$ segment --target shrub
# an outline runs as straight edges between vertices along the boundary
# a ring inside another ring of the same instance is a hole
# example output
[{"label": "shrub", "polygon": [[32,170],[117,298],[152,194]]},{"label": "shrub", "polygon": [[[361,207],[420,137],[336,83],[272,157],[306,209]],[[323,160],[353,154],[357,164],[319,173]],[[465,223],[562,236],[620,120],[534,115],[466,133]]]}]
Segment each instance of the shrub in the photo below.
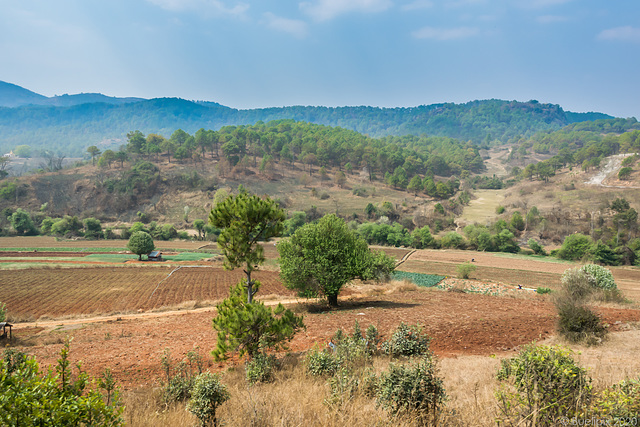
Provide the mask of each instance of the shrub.
[{"label": "shrub", "polygon": [[446,400],[446,395],[442,380],[438,375],[436,360],[430,356],[426,356],[416,363],[409,365],[390,364],[388,371],[382,373],[377,383],[377,404],[387,409],[394,414],[400,414],[411,413],[416,415],[423,424],[437,425],[439,410]]},{"label": "shrub", "polygon": [[211,424],[218,426],[216,415],[217,408],[229,399],[230,395],[226,388],[220,381],[218,375],[207,372],[199,375],[195,379],[191,398],[187,404],[186,409],[193,414],[200,420],[201,426],[206,426]]},{"label": "shrub", "polygon": [[594,279],[593,286],[602,289],[610,290],[617,289],[616,283],[610,270],[601,266],[593,264],[586,264],[579,269],[584,272],[590,276]]},{"label": "shrub", "polygon": [[524,347],[516,357],[502,360],[497,378],[504,383],[496,393],[499,411],[499,423],[533,426],[538,425],[559,425],[560,420],[570,418],[581,413],[584,406],[589,400],[592,391],[591,380],[584,369],[578,366],[573,359],[570,351],[557,346],[538,346],[531,344]]},{"label": "shrub", "polygon": [[503,206],[498,206],[495,211],[496,213],[496,214],[500,215],[504,213],[505,211],[505,207]]},{"label": "shrub", "polygon": [[170,404],[188,399],[191,395],[196,375],[203,373],[202,357],[197,350],[192,350],[188,352],[185,359],[176,364],[175,368],[173,367],[169,349],[165,349],[161,358],[161,364],[166,376],[166,383],[163,384],[163,400],[166,404]]},{"label": "shrub", "polygon": [[465,245],[464,238],[459,234],[454,231],[446,233],[441,240],[441,246],[444,248],[449,248],[464,249]]},{"label": "shrub", "polygon": [[558,252],[558,257],[562,259],[573,260],[579,260],[589,253],[593,244],[592,239],[588,236],[578,233],[572,234],[566,237],[561,247]]},{"label": "shrub", "polygon": [[584,342],[589,345],[599,343],[606,335],[607,331],[606,327],[602,324],[600,317],[593,312],[589,308],[567,301],[561,303],[557,306],[559,318],[558,321],[558,332],[569,341],[574,343],[579,342]]},{"label": "shrub", "polygon": [[[27,357],[22,353],[6,350],[0,364],[0,426],[36,426],[45,425],[57,426],[61,425],[70,426],[121,426],[124,422],[121,417],[123,408],[119,404],[117,392],[113,394],[111,401],[106,402],[99,390],[86,388],[90,381],[87,374],[80,371],[73,380],[68,358],[69,346],[68,341],[62,348],[55,371],[51,368],[46,372],[41,372],[35,359]],[[114,383],[108,385],[109,392],[114,391]]]},{"label": "shrub", "polygon": [[251,385],[260,382],[266,383],[273,380],[273,372],[276,366],[276,358],[272,355],[267,355],[260,353],[250,360],[245,365],[245,371],[247,380]]},{"label": "shrub", "polygon": [[6,318],[6,312],[7,312],[6,308],[6,304],[0,302],[0,322],[4,322]]},{"label": "shrub", "polygon": [[536,293],[541,294],[548,294],[552,292],[553,291],[549,288],[545,287],[539,287],[536,289]]},{"label": "shrub", "polygon": [[476,266],[472,264],[469,262],[465,262],[465,263],[458,265],[456,269],[459,278],[464,279],[469,279],[470,274],[474,272],[476,270]]},{"label": "shrub", "polygon": [[400,324],[389,340],[383,343],[381,348],[384,353],[393,357],[408,356],[422,355],[430,353],[429,347],[430,339],[427,335],[422,332],[422,327],[418,325],[411,326],[401,322]]},{"label": "shrub", "polygon": [[305,360],[306,372],[314,376],[332,376],[339,370],[340,362],[328,352],[320,350],[317,347],[308,351]]},{"label": "shrub", "polygon": [[529,247],[534,253],[535,254],[539,255],[546,256],[547,254],[542,245],[532,238],[530,238],[527,243]]},{"label": "shrub", "polygon": [[572,269],[565,270],[561,278],[562,288],[559,298],[576,302],[584,301],[592,292],[595,285],[595,279],[580,268],[574,268]]},{"label": "shrub", "polygon": [[85,232],[84,234],[85,238],[92,239],[99,239],[103,237],[103,234],[101,222],[95,218],[85,218],[84,223]]},{"label": "shrub", "polygon": [[[259,301],[247,302],[247,289],[244,280],[230,289],[230,296],[217,305],[218,314],[213,320],[213,328],[218,331],[216,349],[212,352],[217,360],[224,359],[229,351],[237,351],[240,356],[247,354],[252,358],[268,349],[276,349],[284,348],[298,330],[304,327],[301,317],[295,316],[292,311],[280,304],[273,310]],[[254,289],[259,289],[260,283],[254,280]]]},{"label": "shrub", "polygon": [[627,379],[604,390],[595,398],[587,415],[585,418],[595,418],[609,421],[608,425],[618,425],[629,424],[631,420],[636,420],[640,413],[640,379]]}]

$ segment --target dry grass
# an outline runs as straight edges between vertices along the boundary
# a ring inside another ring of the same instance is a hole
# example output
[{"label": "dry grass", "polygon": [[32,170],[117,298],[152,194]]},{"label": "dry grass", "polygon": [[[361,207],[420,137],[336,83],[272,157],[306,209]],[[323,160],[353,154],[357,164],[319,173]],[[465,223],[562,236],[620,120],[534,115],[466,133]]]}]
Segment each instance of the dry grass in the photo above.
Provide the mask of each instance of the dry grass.
[{"label": "dry grass", "polygon": [[[276,372],[275,381],[271,383],[247,386],[242,365],[232,367],[222,374],[222,381],[229,389],[232,398],[218,410],[219,419],[227,426],[342,426],[346,425],[369,426],[415,426],[420,424],[413,418],[395,418],[381,408],[376,407],[375,399],[359,395],[338,404],[329,404],[325,402],[330,393],[326,380],[306,375],[300,355],[289,355],[284,357],[281,370]],[[443,378],[448,400],[439,425],[448,426],[494,426],[497,406],[494,394],[499,385],[495,377],[501,357],[469,356],[454,357],[439,360],[440,374]],[[574,350],[574,356],[580,365],[586,367],[593,380],[595,392],[627,378],[637,378],[640,374],[640,330],[633,329],[628,331],[613,333],[600,347],[567,346]],[[123,397],[126,408],[124,416],[128,426],[193,426],[196,420],[185,409],[184,403],[168,407],[161,404],[160,391],[157,387],[126,392]],[[390,360],[386,357],[375,357],[372,368],[377,372],[385,370]],[[556,338],[552,338],[542,343],[547,345],[566,344]]]}]

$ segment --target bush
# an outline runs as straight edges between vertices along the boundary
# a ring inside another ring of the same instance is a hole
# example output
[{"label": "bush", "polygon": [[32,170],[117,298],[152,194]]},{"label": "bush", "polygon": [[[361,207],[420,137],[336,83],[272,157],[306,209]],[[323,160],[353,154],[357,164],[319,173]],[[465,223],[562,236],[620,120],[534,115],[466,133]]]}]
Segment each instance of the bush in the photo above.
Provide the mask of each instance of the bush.
[{"label": "bush", "polygon": [[6,314],[7,312],[6,308],[6,304],[0,302],[0,322],[4,322],[6,318]]},{"label": "bush", "polygon": [[166,404],[170,404],[190,398],[196,375],[202,373],[203,369],[203,361],[202,357],[197,350],[192,350],[188,352],[185,359],[176,364],[175,368],[173,367],[169,349],[165,349],[161,358],[161,364],[166,376],[166,383],[163,384],[163,400]]},{"label": "bush", "polygon": [[340,363],[331,353],[314,348],[308,351],[305,360],[306,371],[311,375],[316,376],[333,376],[338,370],[340,366]]},{"label": "bush", "polygon": [[630,425],[630,420],[636,420],[640,413],[640,379],[636,379],[632,380],[628,379],[602,391],[594,400],[588,413],[585,418],[595,418],[609,421],[608,425]]},{"label": "bush", "polygon": [[438,372],[435,359],[430,356],[426,356],[416,363],[409,365],[390,364],[388,371],[382,373],[377,383],[377,404],[387,409],[394,414],[404,414],[408,413],[415,414],[422,424],[428,424],[437,425],[440,408],[446,400],[446,395],[442,380],[438,375]]},{"label": "bush", "polygon": [[85,218],[84,223],[85,232],[84,234],[85,238],[92,239],[99,239],[103,237],[103,233],[101,223],[98,219],[94,218]]},{"label": "bush", "polygon": [[557,253],[559,258],[569,260],[579,260],[589,253],[593,245],[592,239],[588,236],[578,233],[566,236],[562,246]]},{"label": "bush", "polygon": [[273,372],[276,366],[276,358],[272,355],[266,355],[261,353],[247,362],[245,365],[245,371],[247,380],[251,385],[259,382],[265,383],[273,380]]},{"label": "bush", "polygon": [[536,293],[541,294],[548,294],[552,292],[553,291],[549,288],[545,287],[539,287],[536,289]]},{"label": "bush", "polygon": [[579,302],[583,301],[592,293],[595,286],[595,279],[580,268],[575,268],[566,270],[561,277],[562,288],[558,298],[575,302]]},{"label": "bush", "polygon": [[91,426],[121,426],[124,422],[121,416],[123,408],[119,403],[117,390],[112,396],[114,385],[112,381],[108,384],[98,381],[108,393],[110,399],[106,402],[99,390],[85,388],[91,381],[86,373],[80,371],[73,380],[68,358],[69,346],[68,341],[61,351],[56,370],[50,369],[46,372],[41,372],[36,360],[14,351],[5,351],[0,364],[0,425],[7,426],[62,426],[82,425]]},{"label": "bush", "polygon": [[516,357],[502,360],[497,376],[498,380],[504,383],[496,393],[499,410],[498,423],[533,426],[538,425],[560,425],[561,419],[569,419],[581,413],[585,405],[589,400],[592,391],[591,380],[584,369],[578,366],[573,359],[570,351],[557,346],[538,346],[532,344],[524,347]]},{"label": "bush", "polygon": [[610,270],[601,266],[593,264],[586,264],[579,269],[584,272],[590,276],[594,279],[593,286],[602,289],[610,290],[617,289],[616,283]]},{"label": "bush", "polygon": [[459,278],[464,279],[469,279],[470,274],[474,272],[476,270],[476,266],[472,264],[469,262],[465,262],[465,263],[458,265],[456,269]]},{"label": "bush", "polygon": [[599,316],[586,307],[568,302],[561,302],[557,307],[559,316],[558,323],[558,330],[559,334],[572,343],[583,342],[588,345],[597,344],[606,336],[607,330],[603,324]]},{"label": "bush", "polygon": [[532,238],[530,238],[527,243],[529,247],[534,253],[534,254],[539,255],[546,256],[547,254],[542,245]]},{"label": "bush", "polygon": [[420,325],[410,326],[404,323],[401,323],[388,341],[384,342],[381,349],[384,353],[393,357],[408,356],[422,355],[430,353],[429,347],[430,339],[427,335],[423,333]]},{"label": "bush", "polygon": [[444,248],[448,248],[465,249],[465,242],[463,237],[459,234],[454,231],[450,231],[441,239],[441,246]]},{"label": "bush", "polygon": [[217,408],[229,399],[230,395],[226,388],[220,381],[218,375],[207,372],[199,375],[195,379],[191,398],[187,404],[186,409],[193,414],[200,420],[201,426],[206,426],[211,424],[218,426],[216,415]]}]

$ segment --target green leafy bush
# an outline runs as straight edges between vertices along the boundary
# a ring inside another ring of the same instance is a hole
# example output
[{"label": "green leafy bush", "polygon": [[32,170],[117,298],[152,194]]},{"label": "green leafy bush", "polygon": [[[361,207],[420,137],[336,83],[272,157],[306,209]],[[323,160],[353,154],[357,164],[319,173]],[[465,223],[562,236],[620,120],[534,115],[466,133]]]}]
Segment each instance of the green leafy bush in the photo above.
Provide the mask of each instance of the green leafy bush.
[{"label": "green leafy bush", "polygon": [[198,375],[195,379],[191,397],[187,404],[186,409],[198,418],[202,426],[213,425],[218,426],[216,414],[217,408],[229,399],[230,395],[225,386],[221,383],[218,375],[206,372]]},{"label": "green leafy bush", "polygon": [[458,277],[462,279],[469,279],[471,273],[472,273],[476,270],[476,266],[472,264],[469,262],[465,262],[465,263],[458,265],[456,269]]},{"label": "green leafy bush", "polygon": [[196,376],[203,372],[203,364],[202,357],[197,350],[192,350],[187,353],[186,359],[182,360],[173,366],[169,349],[165,349],[161,358],[161,364],[165,373],[166,381],[163,385],[163,401],[167,404],[171,404],[175,402],[187,400],[191,396],[192,390]]},{"label": "green leafy bush", "polygon": [[553,291],[549,288],[545,287],[539,287],[536,289],[536,293],[541,294],[548,294],[552,292]]},{"label": "green leafy bush", "polygon": [[259,382],[265,383],[273,380],[273,375],[276,365],[276,360],[275,356],[260,353],[245,364],[245,371],[247,380],[251,385]]},{"label": "green leafy bush", "polygon": [[580,302],[585,300],[592,293],[595,286],[595,279],[590,275],[578,268],[565,270],[561,278],[562,287],[561,292],[558,296],[558,298],[575,302]]},{"label": "green leafy bush", "polygon": [[627,379],[604,390],[595,397],[588,414],[584,418],[595,418],[608,421],[608,425],[622,425],[627,424],[634,419],[637,420],[640,415],[640,379]]},{"label": "green leafy bush", "polygon": [[90,381],[87,374],[81,371],[73,378],[68,358],[69,346],[68,341],[61,351],[56,370],[50,369],[45,373],[41,372],[36,360],[14,351],[5,352],[0,364],[0,425],[7,426],[80,426],[121,426],[124,422],[121,416],[123,409],[119,402],[117,390],[114,394],[113,384],[106,386],[111,390],[110,401],[106,403],[99,390],[86,388]]},{"label": "green leafy bush", "polygon": [[382,373],[377,383],[377,404],[385,408],[394,414],[404,414],[409,413],[413,414],[424,424],[438,425],[439,409],[446,402],[446,395],[442,380],[438,375],[436,360],[430,356],[425,356],[416,363],[408,365],[390,363],[388,371]]},{"label": "green leafy bush", "polygon": [[328,351],[324,351],[317,348],[313,348],[306,353],[305,360],[306,372],[314,376],[332,376],[337,372],[340,366],[340,362]]},{"label": "green leafy bush", "polygon": [[560,420],[570,418],[580,414],[588,402],[592,391],[591,380],[584,369],[578,366],[569,351],[558,346],[538,346],[531,344],[524,347],[516,357],[502,360],[497,377],[503,384],[496,393],[499,411],[498,422],[508,425],[547,426],[560,425]]},{"label": "green leafy bush", "polygon": [[559,258],[569,260],[579,260],[589,253],[593,245],[592,238],[579,233],[575,233],[565,237],[562,247],[557,252]]},{"label": "green leafy bush", "polygon": [[604,267],[598,265],[592,264],[586,264],[579,269],[584,272],[590,276],[594,279],[593,286],[602,289],[612,290],[617,288],[614,278],[610,270]]},{"label": "green leafy bush", "polygon": [[429,348],[430,338],[422,332],[422,328],[419,324],[411,326],[401,322],[400,324],[389,340],[383,343],[381,348],[384,353],[394,357],[424,355],[430,352]]},{"label": "green leafy bush", "polygon": [[542,245],[532,238],[530,238],[527,243],[529,247],[534,253],[534,254],[539,255],[546,256],[547,254]]}]

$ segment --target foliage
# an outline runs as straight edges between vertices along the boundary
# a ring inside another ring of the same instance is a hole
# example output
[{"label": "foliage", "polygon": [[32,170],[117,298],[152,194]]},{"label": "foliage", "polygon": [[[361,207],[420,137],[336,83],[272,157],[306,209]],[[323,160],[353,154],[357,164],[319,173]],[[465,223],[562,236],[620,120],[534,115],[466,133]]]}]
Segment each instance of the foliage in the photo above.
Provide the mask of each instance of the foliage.
[{"label": "foliage", "polygon": [[617,289],[617,287],[613,275],[610,270],[604,267],[598,265],[592,264],[586,264],[579,269],[593,278],[593,286],[601,289],[610,290]]},{"label": "foliage", "polygon": [[536,293],[539,294],[548,294],[552,292],[552,291],[550,288],[546,287],[539,287],[537,288],[536,289]]},{"label": "foliage", "polygon": [[65,215],[62,219],[56,220],[51,226],[51,233],[61,236],[74,235],[81,235],[81,230],[83,226],[82,222],[79,220],[77,216],[73,216]]},{"label": "foliage", "polygon": [[438,285],[446,276],[435,275],[420,273],[407,272],[403,271],[395,271],[392,276],[394,280],[409,280],[418,286],[425,287],[432,287]]},{"label": "foliage", "polygon": [[446,234],[442,237],[441,242],[441,246],[444,248],[449,248],[464,249],[466,245],[463,237],[458,232],[452,231]]},{"label": "foliage", "polygon": [[333,376],[338,370],[341,362],[328,351],[321,350],[316,347],[308,351],[305,357],[305,362],[306,370],[310,375],[317,376]]},{"label": "foliage", "polygon": [[578,414],[589,400],[592,391],[591,380],[584,369],[578,366],[571,355],[571,351],[557,346],[538,346],[531,344],[524,347],[516,357],[502,360],[497,377],[503,384],[496,394],[498,400],[500,413],[499,421],[507,423],[531,426],[558,426],[561,419],[570,419]]},{"label": "foliage", "polygon": [[276,356],[259,353],[254,358],[248,361],[245,365],[245,371],[247,380],[251,385],[259,382],[265,383],[273,380],[273,372],[276,366]]},{"label": "foliage", "polygon": [[592,239],[588,236],[579,233],[575,233],[565,237],[563,244],[558,253],[558,258],[569,260],[579,260],[589,253],[593,243]]},{"label": "foliage", "polygon": [[230,270],[241,266],[248,278],[244,282],[247,287],[247,299],[250,304],[257,289],[254,289],[254,282],[250,277],[255,268],[264,262],[263,248],[258,242],[265,241],[282,233],[285,215],[283,210],[270,198],[261,199],[257,196],[242,192],[236,196],[230,196],[215,206],[211,211],[209,217],[209,222],[212,226],[222,229],[217,242],[225,257],[224,268]]},{"label": "foliage", "polygon": [[[280,304],[273,310],[259,301],[247,302],[247,289],[244,281],[230,289],[230,296],[217,305],[218,314],[213,320],[213,328],[218,331],[216,348],[213,352],[214,357],[218,360],[226,359],[228,352],[238,352],[240,356],[248,354],[250,358],[254,358],[268,349],[279,349],[284,348],[298,330],[304,327],[302,317],[297,316],[291,311]],[[257,280],[254,285],[259,290],[259,284]]]},{"label": "foliage", "polygon": [[29,213],[20,208],[18,208],[11,216],[10,221],[12,226],[16,232],[20,235],[32,235],[37,234],[37,230],[34,225]]},{"label": "foliage", "polygon": [[190,399],[187,404],[186,409],[193,414],[200,420],[201,426],[206,426],[212,424],[214,427],[218,425],[216,414],[217,408],[229,399],[230,395],[225,386],[221,383],[218,375],[207,372],[201,374],[196,377]]},{"label": "foliage", "polygon": [[85,232],[84,234],[86,238],[93,239],[99,239],[103,237],[103,234],[101,222],[95,218],[85,218],[84,223]]},{"label": "foliage", "polygon": [[527,243],[529,247],[534,253],[534,254],[539,255],[545,256],[548,254],[547,253],[542,245],[532,238],[530,238]]},{"label": "foliage", "polygon": [[424,227],[414,229],[414,230],[411,234],[412,241],[411,246],[418,249],[431,248],[435,248],[439,245],[436,240],[432,235],[429,227],[425,225]]},{"label": "foliage", "polygon": [[5,182],[0,185],[0,198],[6,200],[16,199],[17,186],[16,182]]},{"label": "foliage", "polygon": [[365,240],[360,237],[345,224],[344,220],[332,214],[323,217],[316,223],[310,223],[297,230],[293,236],[278,243],[277,248],[280,254],[281,279],[288,288],[297,290],[301,295],[309,297],[320,295],[326,296],[330,305],[335,306],[340,289],[349,281],[358,278],[365,280],[377,279],[392,272],[395,265],[394,260],[381,252],[376,254],[370,251]]},{"label": "foliage", "polygon": [[7,312],[6,308],[6,304],[0,302],[0,322],[4,322],[6,318],[6,314]]},{"label": "foliage", "polygon": [[595,287],[595,278],[584,271],[577,267],[578,268],[568,269],[564,271],[561,277],[562,289],[562,297],[576,302],[584,301],[592,292]]},{"label": "foliage", "polygon": [[558,316],[558,333],[570,342],[576,343],[581,342],[588,344],[597,344],[607,335],[607,329],[602,323],[600,317],[587,307],[567,301],[562,300],[557,304]]},{"label": "foliage", "polygon": [[[73,379],[68,358],[69,346],[68,341],[61,351],[56,370],[57,374],[51,369],[46,373],[41,373],[36,360],[15,352],[5,351],[4,356],[0,363],[0,423],[4,426],[76,425],[120,426],[124,424],[121,414],[123,409],[120,405],[117,391],[111,396],[110,403],[105,401],[99,390],[86,388],[90,380],[87,374],[81,371]],[[113,392],[113,386],[107,386]]]},{"label": "foliage", "polygon": [[166,381],[163,385],[163,399],[164,403],[169,404],[186,400],[191,396],[192,390],[196,376],[203,373],[203,360],[197,348],[188,352],[185,359],[177,363],[175,367],[173,366],[169,349],[165,349],[161,358],[161,364],[165,373]]},{"label": "foliage", "polygon": [[628,179],[633,171],[633,169],[629,167],[623,167],[619,170],[618,175],[618,179],[623,180],[624,180]]},{"label": "foliage", "polygon": [[459,264],[456,268],[457,273],[459,278],[464,279],[469,279],[471,273],[472,273],[476,270],[476,266],[473,264],[469,262],[464,262],[466,263]]},{"label": "foliage", "polygon": [[421,424],[438,425],[439,411],[446,401],[446,395],[442,379],[438,375],[436,360],[433,356],[428,355],[409,365],[402,365],[391,363],[387,371],[382,373],[377,384],[377,404],[384,407],[394,414],[413,414],[420,420]]},{"label": "foliage", "polygon": [[155,245],[151,236],[147,233],[143,231],[137,231],[132,234],[126,247],[133,253],[138,255],[140,260],[142,260],[142,255],[149,253],[155,249]]},{"label": "foliage", "polygon": [[424,355],[430,353],[429,347],[430,339],[426,334],[422,332],[422,327],[419,325],[408,325],[403,322],[401,322],[388,341],[382,344],[381,349],[384,353],[394,357],[409,356]]},{"label": "foliage", "polygon": [[593,418],[601,420],[607,420],[609,425],[619,425],[633,423],[640,414],[640,379],[627,379],[606,389],[594,397],[594,399],[585,418]]}]

